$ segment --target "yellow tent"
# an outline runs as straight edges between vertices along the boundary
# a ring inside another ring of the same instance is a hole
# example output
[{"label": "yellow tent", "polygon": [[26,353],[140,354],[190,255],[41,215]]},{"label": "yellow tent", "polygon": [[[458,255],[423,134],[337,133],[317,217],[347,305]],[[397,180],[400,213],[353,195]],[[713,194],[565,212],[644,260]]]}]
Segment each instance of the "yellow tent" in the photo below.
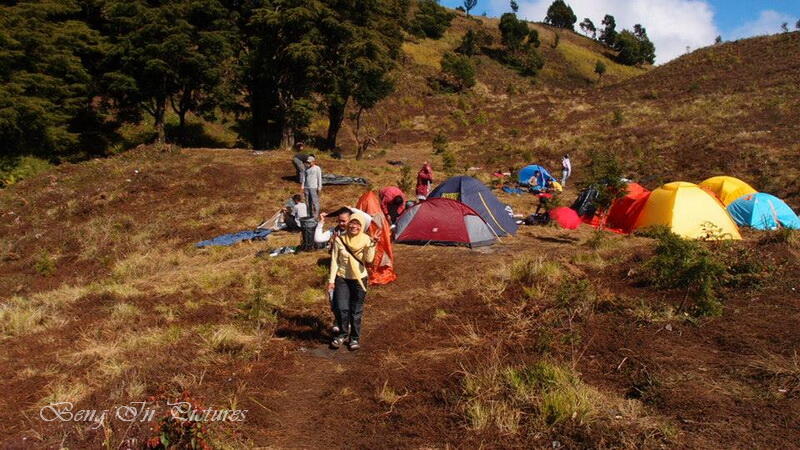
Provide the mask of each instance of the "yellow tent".
[{"label": "yellow tent", "polygon": [[747,183],[737,178],[728,176],[716,176],[707,179],[699,184],[700,187],[713,193],[726,207],[742,196],[758,192]]},{"label": "yellow tent", "polygon": [[741,239],[737,226],[732,220],[723,206],[710,194],[693,183],[683,182],[673,182],[664,185],[652,192],[636,223],[635,228],[641,228],[653,225],[666,225],[675,233],[685,238],[693,239],[702,238]]}]

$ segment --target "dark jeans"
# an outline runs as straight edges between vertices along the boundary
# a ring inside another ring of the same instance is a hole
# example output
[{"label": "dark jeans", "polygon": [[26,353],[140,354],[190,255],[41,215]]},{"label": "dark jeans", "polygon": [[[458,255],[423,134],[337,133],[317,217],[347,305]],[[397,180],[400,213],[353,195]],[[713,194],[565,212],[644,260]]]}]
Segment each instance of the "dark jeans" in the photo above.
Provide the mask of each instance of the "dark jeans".
[{"label": "dark jeans", "polygon": [[[338,311],[334,311],[340,331],[339,337],[347,337],[349,328],[349,335],[352,340],[359,340],[361,328],[361,323],[366,293],[357,280],[347,279],[337,276],[334,285],[334,302]],[[362,281],[366,287],[367,281],[365,277]]]}]

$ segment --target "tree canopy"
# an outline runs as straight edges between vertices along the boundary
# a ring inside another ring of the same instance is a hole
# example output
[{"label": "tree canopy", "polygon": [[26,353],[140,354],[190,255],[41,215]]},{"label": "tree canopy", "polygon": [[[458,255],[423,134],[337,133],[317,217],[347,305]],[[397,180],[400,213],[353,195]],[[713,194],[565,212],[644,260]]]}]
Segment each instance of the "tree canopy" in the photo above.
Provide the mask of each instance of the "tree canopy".
[{"label": "tree canopy", "polygon": [[545,22],[556,27],[574,30],[574,25],[577,20],[577,18],[572,9],[562,0],[555,0],[549,7],[545,18]]}]

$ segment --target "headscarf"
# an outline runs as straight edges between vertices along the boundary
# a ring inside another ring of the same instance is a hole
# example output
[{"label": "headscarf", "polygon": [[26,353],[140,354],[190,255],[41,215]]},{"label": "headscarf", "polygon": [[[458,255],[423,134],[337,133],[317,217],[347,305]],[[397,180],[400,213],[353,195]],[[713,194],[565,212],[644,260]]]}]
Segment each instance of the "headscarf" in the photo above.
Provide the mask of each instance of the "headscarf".
[{"label": "headscarf", "polygon": [[[361,273],[361,265],[364,264],[364,270],[369,261],[365,261],[364,255],[367,248],[373,244],[370,238],[365,232],[366,228],[366,219],[362,214],[354,212],[347,224],[354,220],[361,224],[361,230],[356,236],[351,236],[348,231],[341,235],[342,242],[347,248],[356,258],[349,257],[350,272],[356,274]],[[364,286],[360,278],[357,280],[365,291],[367,286]]]}]

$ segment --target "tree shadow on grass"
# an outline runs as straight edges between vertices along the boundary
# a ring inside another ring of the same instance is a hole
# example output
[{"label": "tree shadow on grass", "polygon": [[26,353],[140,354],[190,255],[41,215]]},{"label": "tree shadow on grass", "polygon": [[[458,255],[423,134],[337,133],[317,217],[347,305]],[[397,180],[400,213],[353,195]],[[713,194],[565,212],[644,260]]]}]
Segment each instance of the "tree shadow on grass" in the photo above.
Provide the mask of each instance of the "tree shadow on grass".
[{"label": "tree shadow on grass", "polygon": [[325,323],[320,317],[307,313],[296,314],[283,312],[278,313],[279,324],[276,332],[276,336],[293,340],[324,344],[329,342],[332,337],[328,329],[329,324]]},{"label": "tree shadow on grass", "polygon": [[185,124],[182,131],[177,124],[168,123],[164,126],[168,142],[174,142],[178,143],[182,146],[188,147],[211,148],[228,148],[230,144],[208,134],[201,123],[190,122]]}]

